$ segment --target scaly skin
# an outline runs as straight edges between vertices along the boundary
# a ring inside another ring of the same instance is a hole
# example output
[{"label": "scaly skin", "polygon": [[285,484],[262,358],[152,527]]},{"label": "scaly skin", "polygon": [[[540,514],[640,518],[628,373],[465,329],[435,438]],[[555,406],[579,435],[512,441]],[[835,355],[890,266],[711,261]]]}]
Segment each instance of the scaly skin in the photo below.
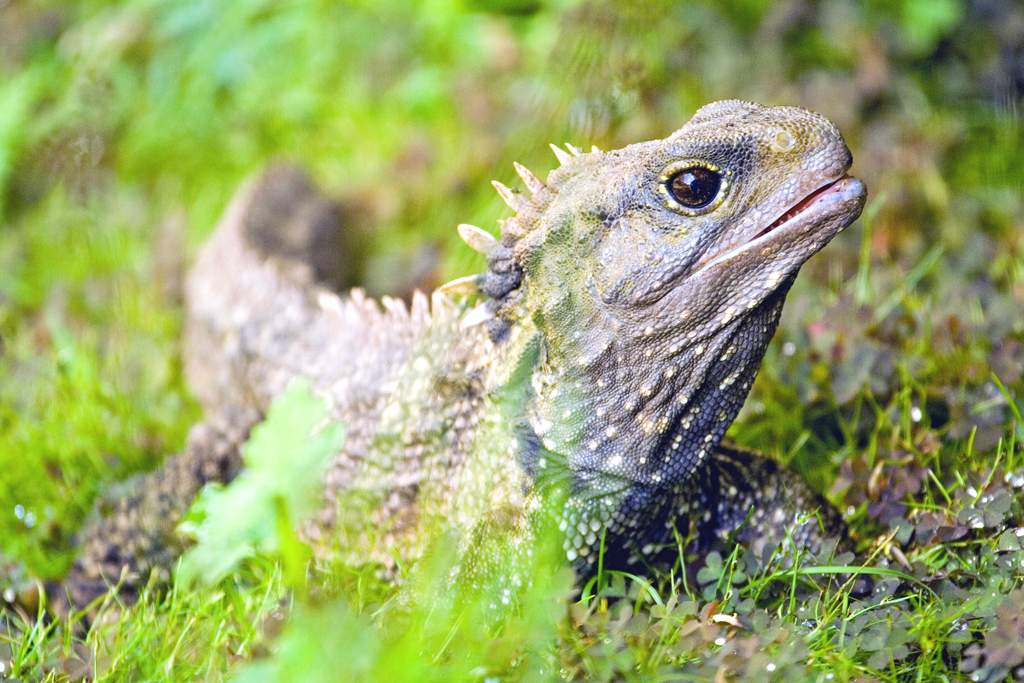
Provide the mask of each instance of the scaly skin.
[{"label": "scaly skin", "polygon": [[[180,455],[140,485],[148,493],[129,496],[85,531],[83,553],[63,586],[72,603],[83,604],[120,579],[128,593],[183,548],[173,529],[190,499],[209,479],[228,480],[237,471],[237,444],[293,377],[307,378],[347,429],[346,443],[326,478],[324,513],[303,530],[315,546],[392,566],[396,558],[416,558],[430,529],[456,530],[468,553],[497,523],[528,536],[535,502],[550,490],[561,493],[560,522],[567,556],[583,576],[594,569],[599,538],[604,537],[606,567],[656,563],[675,552],[674,530],[696,529],[700,548],[731,536],[764,548],[787,538],[812,548],[843,530],[839,516],[794,475],[758,456],[720,447],[721,438],[743,403],[777,323],[786,294],[801,265],[858,216],[865,200],[864,184],[845,175],[852,157],[834,125],[808,111],[727,100],[705,106],[676,134],[611,152],[559,153],[562,164],[543,182],[518,166],[527,194],[496,185],[516,214],[503,222],[500,241],[471,226],[459,226],[464,239],[488,257],[488,271],[404,303],[386,298],[378,305],[356,291],[340,296],[326,287],[340,279],[316,246],[325,234],[323,202],[297,177],[280,171],[241,191],[197,261],[188,283],[187,367],[192,385],[211,418]],[[719,188],[701,208],[677,181],[695,168],[720,179]],[[470,305],[457,292],[460,288],[484,295],[481,303]],[[283,238],[268,230],[268,222],[284,225]],[[466,564],[484,568],[491,562],[484,556]]]}]

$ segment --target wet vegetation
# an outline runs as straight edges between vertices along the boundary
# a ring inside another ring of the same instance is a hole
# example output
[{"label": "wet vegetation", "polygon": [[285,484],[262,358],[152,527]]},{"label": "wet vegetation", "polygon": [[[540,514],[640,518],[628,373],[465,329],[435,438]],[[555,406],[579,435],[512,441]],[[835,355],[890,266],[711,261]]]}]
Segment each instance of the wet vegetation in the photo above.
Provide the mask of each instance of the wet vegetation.
[{"label": "wet vegetation", "polygon": [[[29,680],[731,680],[1004,680],[1024,677],[1024,406],[1024,13],[1019,3],[978,0],[647,2],[508,0],[297,2],[174,0],[0,3],[0,596],[0,679]],[[728,97],[807,106],[839,123],[871,194],[864,217],[803,269],[753,392],[729,437],[795,467],[842,510],[857,541],[858,555],[757,557],[741,548],[710,556],[698,566],[647,579],[609,572],[576,593],[570,575],[542,546],[526,568],[535,580],[508,604],[485,589],[454,595],[444,587],[451,560],[443,536],[397,588],[365,568],[319,561],[275,519],[252,520],[224,495],[302,515],[302,493],[316,479],[318,454],[305,440],[316,406],[295,395],[265,425],[264,439],[305,449],[304,467],[282,479],[254,444],[253,476],[207,497],[191,522],[201,542],[173,586],[123,608],[111,597],[87,632],[81,619],[50,620],[37,581],[59,578],[73,559],[73,536],[100,496],[179,449],[199,412],[181,376],[181,273],[240,181],[276,158],[300,163],[343,203],[355,237],[348,268],[372,292],[405,292],[483,267],[453,233],[460,220],[491,227],[504,211],[488,180],[513,181],[513,159],[539,171],[551,166],[548,141],[609,148],[664,135],[706,101]]]}]

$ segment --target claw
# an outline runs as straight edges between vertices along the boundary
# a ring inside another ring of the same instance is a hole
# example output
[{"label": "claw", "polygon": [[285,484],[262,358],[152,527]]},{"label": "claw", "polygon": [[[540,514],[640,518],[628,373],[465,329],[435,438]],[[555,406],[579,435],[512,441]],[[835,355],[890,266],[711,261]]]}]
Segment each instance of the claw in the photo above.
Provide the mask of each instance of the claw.
[{"label": "claw", "polygon": [[575,156],[579,156],[582,154],[582,150],[576,147],[570,143],[566,142],[565,147]]}]

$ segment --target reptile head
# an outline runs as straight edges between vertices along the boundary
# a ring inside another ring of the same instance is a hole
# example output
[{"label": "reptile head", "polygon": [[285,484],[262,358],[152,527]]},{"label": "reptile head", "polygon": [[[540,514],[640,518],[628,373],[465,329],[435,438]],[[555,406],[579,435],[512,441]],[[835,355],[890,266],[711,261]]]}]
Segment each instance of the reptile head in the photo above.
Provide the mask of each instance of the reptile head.
[{"label": "reptile head", "polygon": [[503,224],[503,244],[487,248],[463,225],[463,235],[490,257],[490,271],[475,282],[496,301],[491,308],[504,320],[547,308],[574,289],[587,293],[614,318],[651,327],[688,313],[711,330],[716,316],[724,321],[758,305],[797,272],[800,266],[859,215],[866,194],[862,182],[845,174],[853,159],[835,125],[820,115],[794,107],[767,107],[743,101],[720,101],[702,107],[687,124],[667,138],[636,144],[615,151],[567,154],[559,150],[561,166],[550,174],[546,185],[517,165],[531,195],[520,195],[497,183],[498,191],[518,213]]},{"label": "reptile head", "polygon": [[[846,175],[853,158],[834,124],[821,116],[795,107],[766,107],[747,102],[725,101],[706,105],[672,136],[607,152],[559,154],[562,165],[543,183],[520,168],[531,195],[520,195],[498,184],[499,192],[518,213],[503,226],[503,241],[489,246],[490,270],[476,282],[491,297],[492,331],[499,338],[511,324],[534,327],[542,341],[543,359],[534,377],[538,394],[531,425],[549,448],[564,453],[574,472],[611,473],[651,485],[681,481],[717,442],[739,408],[777,322],[783,299],[800,266],[860,214],[866,195],[863,183]],[[462,234],[479,247],[486,239],[466,227]]]}]

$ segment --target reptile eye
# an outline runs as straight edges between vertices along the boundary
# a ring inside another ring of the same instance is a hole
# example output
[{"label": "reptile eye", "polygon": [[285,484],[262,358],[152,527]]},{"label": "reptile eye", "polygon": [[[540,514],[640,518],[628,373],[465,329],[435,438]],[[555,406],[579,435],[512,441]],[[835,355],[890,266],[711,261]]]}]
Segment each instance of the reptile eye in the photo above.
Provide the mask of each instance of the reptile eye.
[{"label": "reptile eye", "polygon": [[679,170],[669,177],[666,182],[666,187],[672,198],[682,206],[689,209],[701,209],[712,203],[718,195],[722,184],[722,178],[720,173],[704,166],[694,165]]}]

